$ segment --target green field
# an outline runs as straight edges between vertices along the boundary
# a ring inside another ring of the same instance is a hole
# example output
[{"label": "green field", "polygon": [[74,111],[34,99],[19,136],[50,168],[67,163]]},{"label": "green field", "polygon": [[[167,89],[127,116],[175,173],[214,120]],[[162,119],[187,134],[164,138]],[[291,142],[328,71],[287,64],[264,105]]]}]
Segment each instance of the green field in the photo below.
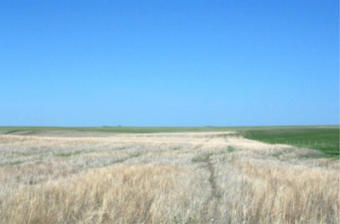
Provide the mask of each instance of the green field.
[{"label": "green field", "polygon": [[324,153],[329,156],[339,156],[339,127],[335,126],[330,126],[310,127],[307,126],[303,127],[279,127],[251,129],[244,132],[244,137],[265,142],[275,144],[287,144],[310,149],[316,149]]},{"label": "green field", "polygon": [[112,126],[103,126],[101,127],[0,127],[0,134],[7,134],[25,132],[22,134],[33,134],[46,131],[61,131],[65,130],[72,131],[90,131],[114,133],[145,133],[178,132],[200,132],[223,131],[237,131],[243,136],[247,138],[261,141],[274,144],[287,144],[305,148],[315,149],[324,153],[328,156],[339,156],[339,126],[288,126],[238,127],[216,127],[212,126],[198,127],[134,127]]}]

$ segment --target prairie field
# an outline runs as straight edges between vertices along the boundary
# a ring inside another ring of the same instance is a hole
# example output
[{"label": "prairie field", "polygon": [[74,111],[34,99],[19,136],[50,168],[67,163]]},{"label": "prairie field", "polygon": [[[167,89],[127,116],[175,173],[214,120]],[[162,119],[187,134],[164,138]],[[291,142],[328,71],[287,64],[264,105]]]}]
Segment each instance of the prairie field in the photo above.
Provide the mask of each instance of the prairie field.
[{"label": "prairie field", "polygon": [[248,224],[265,223],[289,224],[316,223],[335,224],[340,222],[340,164],[336,157],[323,155],[339,145],[325,143],[315,150],[305,146],[314,146],[298,139],[298,144],[270,144],[270,139],[280,139],[276,136],[265,139],[261,142],[253,138],[260,138],[258,132],[249,132],[242,134],[245,130],[225,129],[216,131],[208,128],[200,130],[189,129],[179,133],[182,129],[161,133],[136,133],[117,133],[113,131],[101,131],[51,128],[43,131],[36,129],[0,131],[0,224],[13,224],[110,223],[124,224],[129,223],[171,223],[176,224],[213,223]]}]

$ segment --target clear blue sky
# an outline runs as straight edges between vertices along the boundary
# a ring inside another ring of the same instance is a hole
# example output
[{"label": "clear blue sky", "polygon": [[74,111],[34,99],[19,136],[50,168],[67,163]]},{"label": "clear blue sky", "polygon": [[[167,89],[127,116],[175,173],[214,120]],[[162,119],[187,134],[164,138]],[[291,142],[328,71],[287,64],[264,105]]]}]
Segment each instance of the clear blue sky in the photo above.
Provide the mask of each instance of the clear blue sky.
[{"label": "clear blue sky", "polygon": [[339,123],[338,30],[338,0],[310,0],[260,1],[256,0],[194,1],[173,0],[169,1],[88,1],[50,0],[14,1],[6,0],[0,2],[0,125],[38,125],[83,126],[117,125],[154,126],[249,125],[334,124]]}]

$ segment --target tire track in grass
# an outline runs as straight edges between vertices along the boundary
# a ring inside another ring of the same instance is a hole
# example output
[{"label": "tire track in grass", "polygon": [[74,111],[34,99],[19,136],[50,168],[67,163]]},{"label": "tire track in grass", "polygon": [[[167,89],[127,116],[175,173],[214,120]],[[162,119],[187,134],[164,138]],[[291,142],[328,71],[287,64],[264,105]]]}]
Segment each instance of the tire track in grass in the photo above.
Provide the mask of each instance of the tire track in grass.
[{"label": "tire track in grass", "polygon": [[[213,164],[210,157],[215,154],[211,153],[203,153],[205,154],[198,155],[192,159],[192,162],[199,162],[204,164],[203,167],[208,170],[209,174],[208,180],[210,188],[210,194],[206,201],[204,203],[201,210],[201,215],[202,217],[200,221],[205,224],[208,223],[215,223],[216,220],[218,216],[218,206],[220,202],[221,196],[221,192],[218,187],[216,181],[216,172]],[[209,208],[213,208],[211,212],[209,212]]]},{"label": "tire track in grass", "polygon": [[[209,154],[201,161],[205,163],[205,167],[209,172],[209,176],[208,180],[210,185],[211,190],[210,194],[208,198],[204,204],[202,209],[203,217],[203,223],[214,223],[218,215],[218,211],[217,211],[221,196],[220,190],[219,190],[216,182],[216,178],[215,169],[212,162],[210,158],[212,154]],[[212,213],[210,215],[209,212],[209,207],[213,208],[212,209]]]}]

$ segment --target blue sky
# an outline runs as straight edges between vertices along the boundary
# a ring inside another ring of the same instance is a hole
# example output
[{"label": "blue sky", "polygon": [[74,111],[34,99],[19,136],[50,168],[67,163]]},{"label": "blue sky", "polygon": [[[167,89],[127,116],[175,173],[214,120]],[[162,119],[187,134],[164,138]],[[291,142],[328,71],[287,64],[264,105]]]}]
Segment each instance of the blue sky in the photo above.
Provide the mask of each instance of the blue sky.
[{"label": "blue sky", "polygon": [[214,125],[224,126],[253,125],[280,125],[335,124],[339,123],[338,30],[338,0],[236,1],[197,1],[152,1],[62,1],[14,1],[4,0],[0,5],[0,125],[41,125],[74,126],[124,125],[143,126],[191,126]]}]

